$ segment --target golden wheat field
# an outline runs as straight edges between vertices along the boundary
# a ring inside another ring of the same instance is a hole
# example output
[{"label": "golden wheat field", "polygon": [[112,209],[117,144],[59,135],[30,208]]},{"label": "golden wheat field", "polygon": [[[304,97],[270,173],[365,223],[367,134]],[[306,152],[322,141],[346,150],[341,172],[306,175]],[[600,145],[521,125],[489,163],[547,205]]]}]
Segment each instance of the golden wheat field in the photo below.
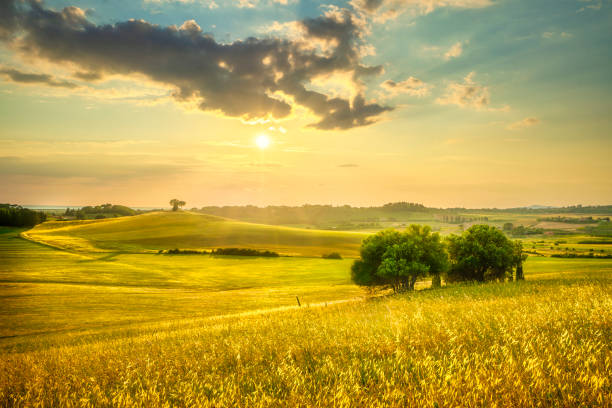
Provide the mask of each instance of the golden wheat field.
[{"label": "golden wheat field", "polygon": [[68,341],[57,335],[59,346],[35,351],[2,355],[0,366],[0,401],[3,406],[139,407],[144,406],[243,406],[248,407],[271,406],[504,406],[612,406],[612,294],[607,273],[581,277],[574,275],[552,279],[479,286],[457,286],[365,301],[247,315],[175,321],[170,323],[144,325],[90,335]]}]

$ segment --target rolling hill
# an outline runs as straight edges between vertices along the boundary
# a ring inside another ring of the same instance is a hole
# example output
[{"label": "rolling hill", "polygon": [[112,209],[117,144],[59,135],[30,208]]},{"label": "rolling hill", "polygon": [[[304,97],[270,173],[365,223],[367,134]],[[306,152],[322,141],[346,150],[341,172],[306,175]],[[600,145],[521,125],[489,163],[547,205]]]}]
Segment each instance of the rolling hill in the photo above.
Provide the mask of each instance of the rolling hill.
[{"label": "rolling hill", "polygon": [[211,249],[221,247],[236,247],[275,251],[283,255],[320,257],[323,253],[335,251],[346,257],[357,257],[361,240],[367,235],[360,233],[312,230],[248,223],[198,213],[183,211],[185,212],[154,212],[136,216],[97,220],[75,221],[54,221],[41,224],[22,234],[25,238],[61,249],[82,252],[149,252],[174,248],[187,249]]}]

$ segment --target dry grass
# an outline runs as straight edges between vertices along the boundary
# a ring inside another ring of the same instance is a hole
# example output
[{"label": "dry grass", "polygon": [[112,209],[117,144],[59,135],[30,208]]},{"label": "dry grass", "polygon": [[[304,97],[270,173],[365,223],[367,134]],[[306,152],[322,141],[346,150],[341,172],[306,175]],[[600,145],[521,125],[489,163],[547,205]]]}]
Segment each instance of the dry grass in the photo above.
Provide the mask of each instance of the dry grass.
[{"label": "dry grass", "polygon": [[377,300],[256,315],[186,321],[88,337],[82,344],[44,349],[37,351],[3,355],[0,365],[0,406],[429,406],[608,406],[612,405],[610,374],[612,370],[612,299],[608,277],[586,279],[574,278],[479,286],[454,287]]}]

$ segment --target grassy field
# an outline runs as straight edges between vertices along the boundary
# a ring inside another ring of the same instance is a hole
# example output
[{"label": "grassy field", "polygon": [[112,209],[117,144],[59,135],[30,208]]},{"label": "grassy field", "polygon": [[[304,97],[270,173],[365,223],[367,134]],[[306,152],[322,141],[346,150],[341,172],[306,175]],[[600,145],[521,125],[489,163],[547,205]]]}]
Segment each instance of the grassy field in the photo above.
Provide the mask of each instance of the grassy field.
[{"label": "grassy field", "polygon": [[[152,214],[157,228],[144,233],[133,230],[145,217],[41,225],[26,235],[48,244],[70,248],[66,251],[23,239],[17,229],[0,229],[0,406],[452,406],[610,406],[612,402],[612,316],[612,259],[565,259],[531,256],[525,264],[526,282],[449,287],[403,295],[368,299],[348,278],[351,259],[341,260],[301,257],[260,258],[193,255],[159,255],[153,252],[164,241],[167,248],[205,248],[216,230],[243,231],[266,242],[252,245],[257,249],[271,249],[267,227],[192,214]],[[318,253],[327,239],[359,235],[310,231],[313,235],[281,246],[300,254]],[[162,227],[169,217],[187,222],[193,217],[202,224],[189,235],[184,228]],[[275,234],[297,234],[301,230],[270,227]],[[297,307],[295,296],[301,299],[302,307]]]},{"label": "grassy field", "polygon": [[363,295],[351,282],[348,271],[351,260],[327,260],[319,258],[294,258],[218,257],[195,255],[124,254],[108,253],[71,253],[28,241],[19,237],[19,230],[5,228],[0,231],[0,300],[0,348],[18,348],[28,338],[34,336],[46,336],[60,331],[76,335],[79,331],[146,322],[237,313],[247,311],[296,305],[296,295],[305,304],[347,299]]},{"label": "grassy field", "polygon": [[360,302],[209,319],[199,318],[137,325],[90,333],[76,341],[67,341],[65,333],[48,337],[44,348],[34,339],[29,340],[39,346],[31,351],[3,354],[0,363],[0,405],[9,406],[265,406],[609,406],[612,402],[612,390],[609,374],[612,369],[612,298],[609,269],[600,272],[592,260],[587,277],[577,267],[539,281],[534,276],[545,272],[550,265],[539,264],[539,272],[524,282],[473,286],[458,286]]},{"label": "grassy field", "polygon": [[203,214],[182,211],[180,212],[154,212],[137,216],[97,220],[77,221],[58,221],[41,224],[26,233],[28,238],[57,248],[83,252],[138,252],[177,248],[184,249],[210,249],[229,246],[273,251],[286,255],[319,257],[323,254],[333,251],[338,252],[345,256],[357,257],[361,241],[366,235],[362,233],[311,230],[249,223],[236,221]]}]

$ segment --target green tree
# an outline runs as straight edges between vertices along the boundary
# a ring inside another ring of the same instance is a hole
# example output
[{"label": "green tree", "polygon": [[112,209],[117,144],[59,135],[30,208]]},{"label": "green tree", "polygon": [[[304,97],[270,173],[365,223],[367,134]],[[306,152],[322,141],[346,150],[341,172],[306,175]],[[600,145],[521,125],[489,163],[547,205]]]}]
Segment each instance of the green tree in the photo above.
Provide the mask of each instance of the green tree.
[{"label": "green tree", "polygon": [[172,199],[169,203],[172,207],[172,211],[178,211],[180,207],[182,207],[186,205],[186,203],[187,202],[176,199]]},{"label": "green tree", "polygon": [[504,281],[508,277],[512,277],[512,269],[517,266],[516,257],[516,247],[499,229],[486,225],[474,225],[461,235],[452,235],[448,237],[448,248],[451,266],[447,276],[447,281],[476,281],[480,282],[496,280]]},{"label": "green tree", "polygon": [[355,261],[352,268],[352,280],[359,285],[373,287],[391,287],[396,292],[414,289],[414,285],[419,277],[431,275],[435,284],[440,282],[439,275],[446,270],[448,260],[443,243],[438,233],[432,233],[429,226],[411,225],[404,233],[391,229],[380,232],[365,239],[362,244],[361,251],[361,258]]}]

